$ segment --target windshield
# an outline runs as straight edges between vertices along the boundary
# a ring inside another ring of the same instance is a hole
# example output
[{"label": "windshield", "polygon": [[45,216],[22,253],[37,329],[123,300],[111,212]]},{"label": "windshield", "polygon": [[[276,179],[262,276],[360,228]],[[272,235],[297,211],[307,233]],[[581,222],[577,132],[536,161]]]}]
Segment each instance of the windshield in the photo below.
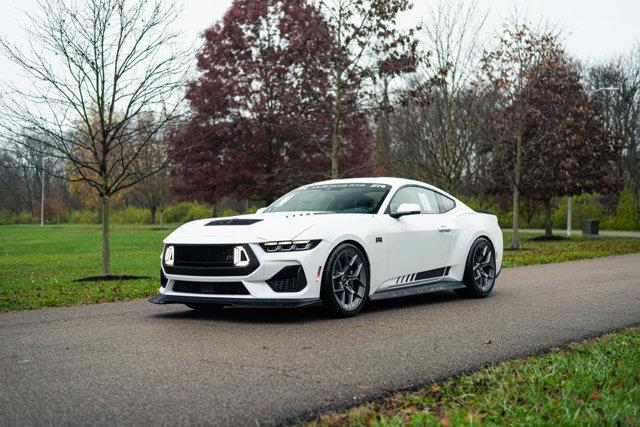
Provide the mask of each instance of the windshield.
[{"label": "windshield", "polygon": [[302,187],[287,194],[277,200],[264,211],[268,212],[281,212],[304,211],[343,213],[357,213],[374,214],[378,211],[391,186],[384,184],[358,183],[337,183],[333,184],[319,184]]}]

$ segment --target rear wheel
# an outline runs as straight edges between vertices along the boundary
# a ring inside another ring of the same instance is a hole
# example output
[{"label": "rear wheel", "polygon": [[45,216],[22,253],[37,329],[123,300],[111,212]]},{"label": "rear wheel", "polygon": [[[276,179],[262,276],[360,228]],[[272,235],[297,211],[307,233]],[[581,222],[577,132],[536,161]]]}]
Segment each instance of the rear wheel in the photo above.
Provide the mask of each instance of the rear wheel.
[{"label": "rear wheel", "polygon": [[353,316],[359,313],[364,306],[369,292],[369,268],[365,257],[358,247],[349,243],[342,243],[330,255],[325,266],[322,283],[321,294],[324,308],[330,314],[345,317]]},{"label": "rear wheel", "polygon": [[491,292],[495,283],[496,271],[496,267],[495,252],[489,240],[484,237],[479,237],[473,244],[469,252],[466,263],[463,281],[466,287],[464,289],[456,290],[456,293],[465,296],[479,298],[487,297]]}]

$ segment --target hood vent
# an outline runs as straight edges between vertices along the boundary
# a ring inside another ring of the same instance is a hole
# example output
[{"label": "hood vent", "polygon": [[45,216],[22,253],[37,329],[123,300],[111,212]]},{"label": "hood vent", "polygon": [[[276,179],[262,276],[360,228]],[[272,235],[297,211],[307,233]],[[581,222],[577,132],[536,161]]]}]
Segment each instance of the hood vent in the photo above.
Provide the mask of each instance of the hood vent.
[{"label": "hood vent", "polygon": [[207,226],[218,226],[239,225],[250,225],[262,221],[262,219],[255,219],[231,218],[229,219],[224,219],[214,220],[204,225]]}]

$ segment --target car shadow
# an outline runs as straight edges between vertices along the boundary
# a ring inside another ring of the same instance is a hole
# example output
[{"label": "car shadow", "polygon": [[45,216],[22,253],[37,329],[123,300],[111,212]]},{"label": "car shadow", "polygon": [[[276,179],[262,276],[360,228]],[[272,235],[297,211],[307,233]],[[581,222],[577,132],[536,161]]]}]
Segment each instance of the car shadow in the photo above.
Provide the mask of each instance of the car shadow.
[{"label": "car shadow", "polygon": [[199,320],[210,321],[214,320],[221,321],[227,321],[247,323],[270,323],[279,324],[309,322],[319,321],[329,318],[324,315],[319,307],[295,308],[242,308],[226,307],[222,309],[210,311],[203,311],[193,310],[183,305],[175,304],[176,311],[160,313],[153,316],[157,318]]},{"label": "car shadow", "polygon": [[[175,320],[179,319],[203,321],[226,321],[244,323],[272,323],[276,324],[299,323],[307,323],[323,321],[338,321],[342,319],[324,314],[321,307],[292,308],[237,308],[229,307],[208,312],[197,311],[176,303],[175,311],[165,312],[152,315],[150,317]],[[361,314],[371,314],[405,309],[409,307],[424,306],[439,304],[460,300],[451,290],[377,301],[369,301]]]}]

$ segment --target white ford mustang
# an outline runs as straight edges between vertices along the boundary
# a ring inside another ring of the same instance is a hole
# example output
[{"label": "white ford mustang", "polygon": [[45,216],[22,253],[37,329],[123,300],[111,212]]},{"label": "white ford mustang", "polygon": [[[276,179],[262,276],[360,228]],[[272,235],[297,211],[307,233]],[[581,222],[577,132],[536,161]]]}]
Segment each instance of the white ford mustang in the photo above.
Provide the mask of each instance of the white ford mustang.
[{"label": "white ford mustang", "polygon": [[161,260],[161,286],[158,295],[150,300],[155,303],[182,303],[199,311],[226,306],[293,307],[322,304],[328,312],[342,316],[356,315],[368,301],[453,289],[458,294],[475,297],[488,297],[500,272],[503,253],[502,233],[495,216],[476,212],[449,194],[425,183],[397,178],[359,178],[327,181],[301,187],[285,195],[256,214],[193,221],[179,227],[166,238]]}]

